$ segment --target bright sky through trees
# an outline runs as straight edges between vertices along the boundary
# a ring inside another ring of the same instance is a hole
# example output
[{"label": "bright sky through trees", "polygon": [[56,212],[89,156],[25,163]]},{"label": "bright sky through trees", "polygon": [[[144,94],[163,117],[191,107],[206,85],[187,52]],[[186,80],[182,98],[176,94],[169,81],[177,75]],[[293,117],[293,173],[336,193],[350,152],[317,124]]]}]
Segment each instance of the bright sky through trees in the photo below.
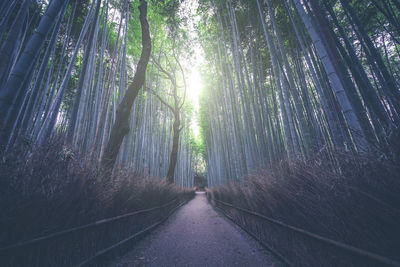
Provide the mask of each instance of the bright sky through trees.
[{"label": "bright sky through trees", "polygon": [[194,115],[191,127],[197,139],[198,136],[199,138],[199,129],[197,113],[199,109],[199,101],[198,101],[202,86],[202,82],[201,77],[199,71],[198,64],[196,64],[196,65],[192,70],[191,74],[188,79],[188,97],[191,101],[193,103],[194,109]]},{"label": "bright sky through trees", "polygon": [[200,132],[198,118],[199,103],[198,99],[202,88],[202,82],[200,72],[200,67],[203,62],[204,64],[204,56],[202,50],[198,41],[198,35],[194,25],[198,25],[199,18],[196,13],[198,6],[198,0],[190,0],[181,6],[183,12],[187,12],[190,13],[188,24],[188,33],[192,41],[193,47],[194,52],[190,62],[185,62],[187,68],[190,72],[187,78],[187,97],[189,98],[193,105],[194,110],[193,119],[191,123],[191,128],[194,134],[198,139]]}]

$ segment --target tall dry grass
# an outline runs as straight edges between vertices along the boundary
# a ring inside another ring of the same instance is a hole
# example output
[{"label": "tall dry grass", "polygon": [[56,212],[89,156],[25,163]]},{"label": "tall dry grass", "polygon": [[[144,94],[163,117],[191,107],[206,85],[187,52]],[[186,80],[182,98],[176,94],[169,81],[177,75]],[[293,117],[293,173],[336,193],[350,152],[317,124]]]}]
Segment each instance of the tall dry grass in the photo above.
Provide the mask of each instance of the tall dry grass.
[{"label": "tall dry grass", "polygon": [[[125,170],[117,171],[113,178],[107,183],[89,161],[76,155],[73,151],[63,146],[61,140],[53,140],[47,144],[28,153],[23,146],[3,155],[0,164],[0,247],[4,247],[15,243],[50,234],[62,230],[130,212],[162,205],[176,198],[182,201],[192,198],[194,194],[193,189],[185,189],[166,184],[164,180],[146,177]],[[107,247],[152,224],[166,216],[171,209],[177,204],[154,212],[144,214],[109,224],[48,241],[42,242],[19,249],[9,250],[0,254],[0,266],[70,266],[75,264],[99,250]]]},{"label": "tall dry grass", "polygon": [[[400,261],[400,165],[396,160],[380,159],[368,157],[355,157],[344,153],[336,155],[340,171],[330,171],[331,167],[317,159],[307,162],[283,162],[274,169],[261,171],[248,177],[243,183],[233,183],[213,188],[209,191],[211,200],[221,200],[249,210],[254,211],[307,231]],[[296,266],[381,266],[378,263],[326,245],[283,228],[223,206],[219,205],[239,224],[256,235],[262,240],[285,257]]]}]

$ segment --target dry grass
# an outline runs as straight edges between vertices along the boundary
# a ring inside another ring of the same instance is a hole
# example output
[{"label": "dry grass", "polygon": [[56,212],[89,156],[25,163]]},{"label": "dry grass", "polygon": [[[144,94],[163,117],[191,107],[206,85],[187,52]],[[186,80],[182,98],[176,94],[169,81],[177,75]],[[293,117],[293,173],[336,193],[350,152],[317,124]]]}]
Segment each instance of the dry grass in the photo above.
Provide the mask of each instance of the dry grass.
[{"label": "dry grass", "polygon": [[[28,154],[24,150],[20,149],[7,154],[0,163],[0,230],[0,248],[8,245],[102,219],[134,211],[162,205],[176,198],[183,200],[191,198],[194,194],[193,190],[180,188],[166,184],[163,180],[133,174],[126,170],[121,171],[114,175],[112,182],[103,182],[94,168],[85,160],[77,156],[70,150],[62,146],[62,142],[55,140]],[[120,240],[159,220],[168,213],[173,206],[158,211],[137,216],[57,239],[20,249],[0,253],[0,266],[58,266],[75,264],[97,250],[107,247]]]},{"label": "dry grass", "polygon": [[[399,162],[387,160],[378,160],[374,158],[357,158],[344,154],[338,155],[341,173],[329,171],[330,167],[318,161],[282,163],[273,170],[264,170],[247,178],[245,182],[216,187],[211,189],[211,198],[231,203],[236,206],[251,210],[328,238],[346,243],[400,261],[400,235],[400,169]],[[297,266],[380,266],[379,264],[343,252],[286,230],[227,208],[224,209],[240,224],[260,237]]]}]

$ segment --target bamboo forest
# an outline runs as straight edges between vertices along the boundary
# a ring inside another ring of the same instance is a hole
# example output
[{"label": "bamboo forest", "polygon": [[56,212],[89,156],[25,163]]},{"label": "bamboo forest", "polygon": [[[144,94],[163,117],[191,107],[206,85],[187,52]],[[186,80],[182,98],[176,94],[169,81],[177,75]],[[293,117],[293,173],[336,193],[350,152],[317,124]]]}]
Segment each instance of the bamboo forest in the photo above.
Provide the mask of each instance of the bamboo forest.
[{"label": "bamboo forest", "polygon": [[400,266],[400,0],[0,0],[0,266]]}]

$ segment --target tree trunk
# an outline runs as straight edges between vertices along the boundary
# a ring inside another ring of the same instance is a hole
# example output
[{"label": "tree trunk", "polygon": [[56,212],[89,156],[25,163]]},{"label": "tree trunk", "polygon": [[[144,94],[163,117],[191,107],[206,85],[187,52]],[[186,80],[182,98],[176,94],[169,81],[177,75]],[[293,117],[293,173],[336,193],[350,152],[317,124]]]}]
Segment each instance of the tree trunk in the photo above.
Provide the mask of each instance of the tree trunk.
[{"label": "tree trunk", "polygon": [[17,52],[18,52],[18,45],[19,40],[22,36],[21,32],[23,27],[23,25],[26,20],[26,16],[28,12],[31,1],[29,0],[25,0],[21,5],[15,20],[10,28],[6,38],[0,49],[0,90],[5,82],[7,81],[9,72],[12,66],[13,60],[18,56]]},{"label": "tree trunk", "polygon": [[92,52],[93,43],[94,39],[95,32],[97,28],[98,18],[99,20],[99,15],[101,0],[98,0],[96,8],[94,15],[94,19],[92,22],[91,28],[86,46],[85,52],[78,84],[71,115],[69,122],[67,133],[67,143],[72,143],[74,133],[76,126],[78,116],[78,112],[83,89],[87,71],[89,68],[88,64],[90,56]]},{"label": "tree trunk", "polygon": [[345,118],[348,125],[351,130],[355,144],[360,151],[366,151],[368,146],[366,140],[365,135],[363,131],[356,115],[346,93],[342,82],[338,76],[334,67],[324,46],[320,37],[314,28],[308,16],[305,12],[303,7],[299,0],[294,0],[296,8],[299,13],[302,20],[306,27],[317,52],[320,57],[330,82]]},{"label": "tree trunk", "polygon": [[46,139],[50,137],[52,133],[57,120],[58,113],[62,102],[63,97],[68,85],[69,80],[71,76],[73,67],[78,55],[80,46],[87,31],[90,22],[93,9],[95,2],[92,3],[89,13],[86,19],[82,30],[80,34],[72,57],[69,63],[68,67],[53,103],[50,105],[48,114],[45,118],[41,129],[38,135],[38,144],[42,144]]},{"label": "tree trunk", "polygon": [[172,148],[170,156],[170,161],[166,179],[167,179],[167,183],[172,184],[174,183],[174,175],[177,161],[179,141],[180,129],[179,130],[180,125],[179,110],[178,113],[174,114],[175,117],[173,125],[173,141]]},{"label": "tree trunk", "polygon": [[50,3],[43,16],[38,27],[33,35],[28,42],[23,52],[12,71],[7,82],[0,91],[0,123],[2,127],[12,127],[12,124],[5,125],[5,119],[11,108],[13,114],[9,114],[8,118],[16,118],[19,108],[19,107],[13,108],[13,104],[17,97],[19,96],[24,99],[25,91],[28,87],[23,88],[23,85],[27,76],[29,76],[29,70],[31,70],[35,62],[35,58],[40,52],[44,44],[47,35],[50,31],[55,21],[57,16],[65,1],[55,0]]},{"label": "tree trunk", "polygon": [[124,137],[129,131],[129,118],[132,106],[133,103],[140,89],[144,83],[146,74],[146,70],[150,55],[151,49],[151,42],[148,23],[146,18],[147,14],[147,3],[143,0],[141,0],[141,5],[139,6],[140,16],[140,20],[142,31],[142,51],[132,83],[129,86],[120,104],[116,113],[116,119],[111,131],[110,137],[105,150],[104,155],[101,161],[101,168],[104,172],[104,177],[109,180],[113,168],[122,142]]}]

